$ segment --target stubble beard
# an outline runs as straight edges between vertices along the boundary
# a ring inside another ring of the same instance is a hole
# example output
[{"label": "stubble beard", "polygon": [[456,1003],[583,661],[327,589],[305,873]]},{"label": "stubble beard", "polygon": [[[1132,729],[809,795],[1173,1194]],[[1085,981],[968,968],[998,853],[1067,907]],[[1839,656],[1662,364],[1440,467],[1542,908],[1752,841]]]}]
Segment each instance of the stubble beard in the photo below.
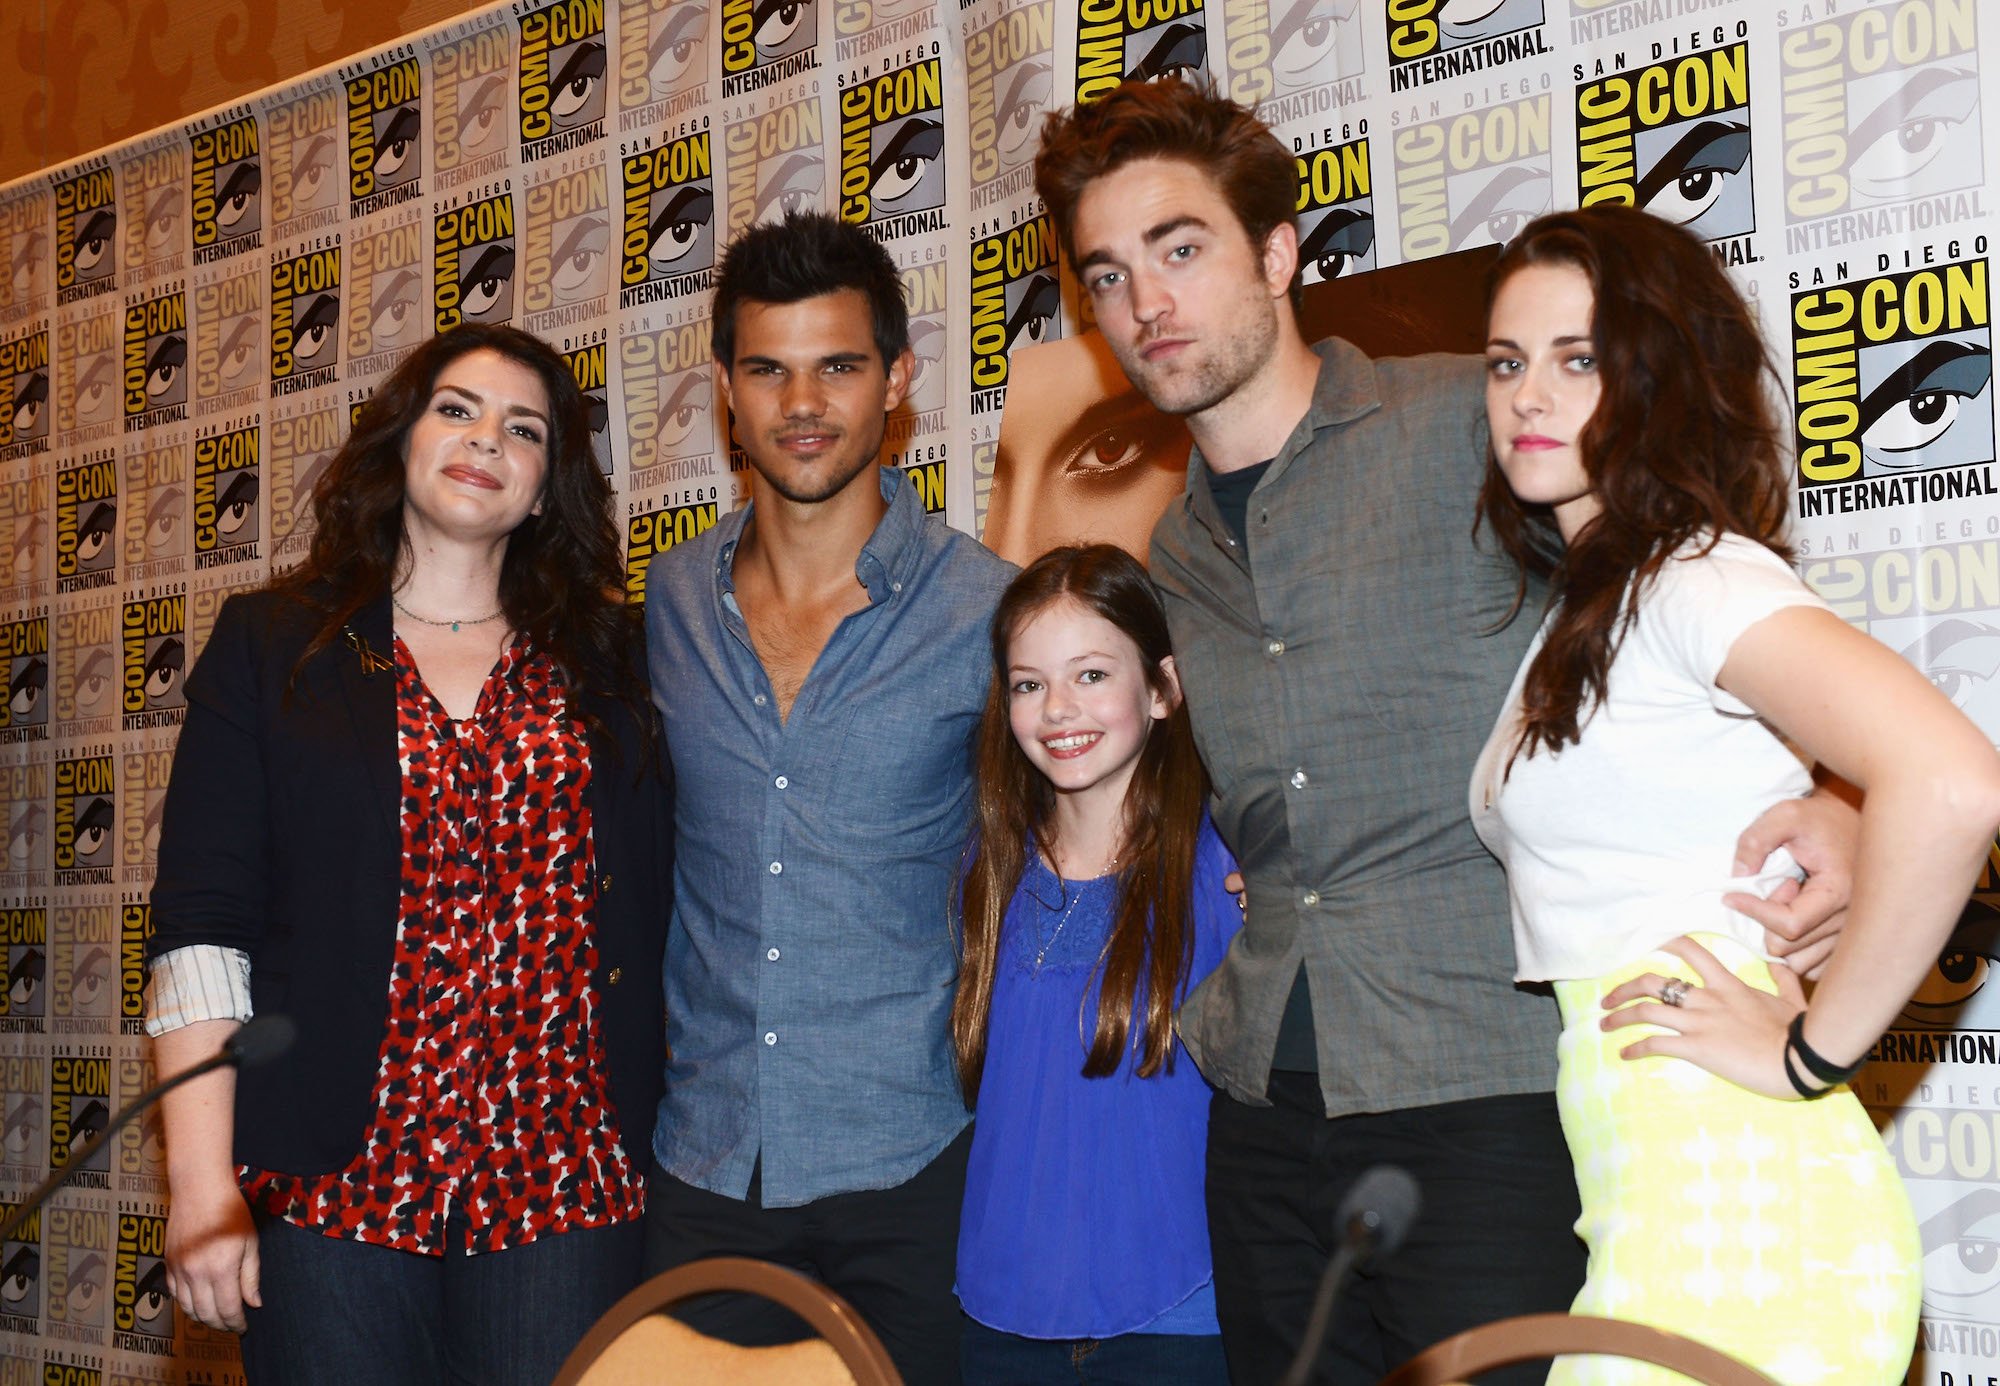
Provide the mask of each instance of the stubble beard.
[{"label": "stubble beard", "polygon": [[[841,493],[867,468],[877,463],[886,435],[886,413],[877,424],[872,441],[860,447],[855,455],[836,465],[830,460],[812,467],[829,466],[834,469],[825,473],[809,469],[803,477],[765,464],[754,451],[746,450],[750,462],[764,482],[780,497],[793,504],[805,505],[822,503]],[[842,443],[854,443],[855,435],[845,434]]]},{"label": "stubble beard", "polygon": [[1214,351],[1187,369],[1154,368],[1139,354],[1143,343],[1114,348],[1114,355],[1136,389],[1160,412],[1179,418],[1201,414],[1231,397],[1262,370],[1274,356],[1278,334],[1278,314],[1268,301],[1263,301],[1228,324],[1230,329],[1217,341]]}]

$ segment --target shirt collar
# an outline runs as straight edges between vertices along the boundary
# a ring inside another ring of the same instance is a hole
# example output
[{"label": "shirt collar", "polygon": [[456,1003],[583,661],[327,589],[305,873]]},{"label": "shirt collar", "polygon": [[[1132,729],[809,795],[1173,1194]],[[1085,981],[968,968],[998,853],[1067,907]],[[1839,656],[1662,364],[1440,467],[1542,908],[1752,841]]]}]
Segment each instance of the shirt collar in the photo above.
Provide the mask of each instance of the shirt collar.
[{"label": "shirt collar", "polygon": [[[856,558],[856,578],[868,592],[871,604],[880,604],[901,590],[902,583],[919,559],[928,516],[914,482],[900,468],[880,467],[878,481],[887,509]],[[717,526],[723,537],[718,551],[716,575],[721,591],[734,592],[733,559],[754,504],[750,503],[722,518]]]}]

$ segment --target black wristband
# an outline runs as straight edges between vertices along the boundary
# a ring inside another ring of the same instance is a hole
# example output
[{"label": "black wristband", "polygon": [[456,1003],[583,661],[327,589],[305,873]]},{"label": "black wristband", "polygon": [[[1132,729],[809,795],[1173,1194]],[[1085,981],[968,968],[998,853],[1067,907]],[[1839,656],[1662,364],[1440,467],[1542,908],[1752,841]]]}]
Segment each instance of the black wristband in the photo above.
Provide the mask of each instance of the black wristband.
[{"label": "black wristband", "polygon": [[1866,1054],[1850,1065],[1842,1066],[1830,1062],[1811,1048],[1803,1034],[1803,1021],[1806,1012],[1802,1011],[1795,1016],[1788,1029],[1788,1054],[1796,1054],[1799,1061],[1809,1073],[1831,1087],[1847,1082],[1863,1068],[1867,1060]]},{"label": "black wristband", "polygon": [[1815,1088],[1808,1085],[1800,1076],[1794,1062],[1793,1041],[1788,1037],[1782,1055],[1784,1069],[1789,1082],[1802,1099],[1811,1100],[1822,1096],[1832,1090],[1831,1086]]}]

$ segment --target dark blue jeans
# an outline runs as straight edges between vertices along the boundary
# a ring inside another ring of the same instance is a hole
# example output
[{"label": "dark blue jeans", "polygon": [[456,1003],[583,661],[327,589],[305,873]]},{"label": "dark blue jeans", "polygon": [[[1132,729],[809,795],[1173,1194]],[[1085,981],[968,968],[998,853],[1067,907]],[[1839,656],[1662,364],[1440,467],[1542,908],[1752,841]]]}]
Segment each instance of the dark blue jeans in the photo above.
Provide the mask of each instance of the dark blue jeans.
[{"label": "dark blue jeans", "polygon": [[1107,1339],[1037,1340],[1004,1333],[967,1318],[961,1348],[963,1386],[1227,1386],[1230,1380],[1219,1336],[1176,1335],[1131,1333]]},{"label": "dark blue jeans", "polygon": [[[242,1348],[247,1381],[263,1386],[546,1386],[577,1341],[606,1310],[639,1282],[643,1247],[641,1223],[548,1236],[522,1247],[470,1256],[461,1251],[433,1257],[321,1235],[272,1218],[260,1226],[262,1309],[250,1309]],[[448,1230],[451,1245],[462,1246],[462,1230],[454,1218]]]}]

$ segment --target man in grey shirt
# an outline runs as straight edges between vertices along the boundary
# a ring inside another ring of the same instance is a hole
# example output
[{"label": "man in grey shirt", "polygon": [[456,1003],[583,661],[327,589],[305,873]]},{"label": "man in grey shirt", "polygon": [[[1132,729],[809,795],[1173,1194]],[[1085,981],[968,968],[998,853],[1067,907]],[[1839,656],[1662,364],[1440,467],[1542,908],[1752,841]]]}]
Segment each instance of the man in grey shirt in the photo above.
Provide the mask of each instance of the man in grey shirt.
[{"label": "man in grey shirt", "polygon": [[[1182,1007],[1182,1036],[1219,1093],[1211,1110],[1208,1191],[1219,1312],[1235,1379],[1276,1381],[1296,1350],[1315,1284],[1336,1238],[1331,1214],[1358,1173],[1381,1161],[1405,1166],[1421,1181],[1426,1209],[1404,1251],[1358,1283],[1338,1313],[1318,1379],[1363,1384],[1449,1333],[1509,1314],[1566,1309],[1583,1277],[1577,1198],[1553,1097],[1558,1016],[1549,998],[1515,988],[1505,880],[1470,828],[1466,781],[1535,624],[1515,615],[1517,574],[1473,539],[1470,518],[1487,451],[1481,362],[1447,355],[1375,362],[1338,338],[1309,347],[1295,320],[1297,176],[1293,156],[1245,109],[1180,82],[1129,85],[1047,123],[1036,179],[1107,341],[1136,388],[1162,410],[1185,417],[1196,443],[1185,493],[1160,519],[1151,551],[1199,744],[1215,782],[1214,820],[1248,878],[1248,922],[1225,962]],[[1766,922],[1800,934],[1831,916],[1838,877],[1807,901],[1756,905]],[[1743,839],[1757,855],[1792,834],[1792,809]],[[1793,849],[1817,862],[1817,839]]]}]

